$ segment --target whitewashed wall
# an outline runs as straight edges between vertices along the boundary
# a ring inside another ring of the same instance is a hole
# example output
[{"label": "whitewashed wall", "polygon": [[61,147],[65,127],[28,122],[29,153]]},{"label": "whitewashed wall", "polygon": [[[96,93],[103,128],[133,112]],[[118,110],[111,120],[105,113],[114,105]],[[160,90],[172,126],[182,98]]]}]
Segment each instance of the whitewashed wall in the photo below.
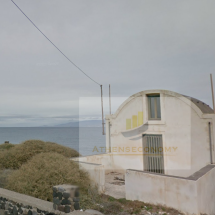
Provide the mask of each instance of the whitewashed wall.
[{"label": "whitewashed wall", "polygon": [[[200,109],[187,98],[177,93],[164,90],[151,90],[138,93],[127,99],[118,109],[115,114],[106,116],[106,146],[108,153],[97,155],[82,157],[79,159],[80,161],[96,163],[104,165],[105,172],[114,170],[124,172],[128,169],[144,170],[143,153],[140,148],[143,148],[143,143],[142,138],[143,134],[162,134],[164,154],[164,162],[165,174],[185,177],[189,176],[203,167],[210,163],[210,152],[209,137],[208,122],[212,122],[212,147],[213,161],[215,161],[214,139],[215,127],[213,124],[215,120],[214,114],[203,114]],[[160,94],[161,109],[161,120],[148,120],[148,107],[147,94],[158,93]],[[137,127],[126,130],[126,119],[138,114],[138,112],[143,112],[143,124]],[[109,150],[111,147],[111,153]]]},{"label": "whitewashed wall", "polygon": [[206,174],[197,181],[197,185],[198,203],[199,213],[202,214],[214,215],[215,213],[215,203],[214,205],[215,199],[215,182],[214,184],[215,176],[215,170],[213,169]]},{"label": "whitewashed wall", "polygon": [[174,208],[188,215],[195,214],[195,215],[206,214],[210,215],[215,214],[215,208],[214,204],[215,198],[215,187],[214,183],[215,173],[215,167],[208,172],[197,180],[193,180],[179,177],[173,177],[162,175],[155,174],[132,170],[127,170],[125,177],[126,199],[131,200],[137,200],[149,203],[156,204],[160,204],[165,206]]},{"label": "whitewashed wall", "polygon": [[[208,122],[214,122],[214,114],[204,114],[187,98],[179,94],[170,91],[160,90],[152,90],[150,91],[145,91],[135,94],[123,103],[116,112],[116,113],[110,116],[106,116],[106,121],[111,124],[110,133],[106,138],[106,147],[112,147],[112,154],[112,168],[125,171],[128,168],[140,170],[144,170],[143,155],[136,150],[136,152],[132,152],[132,147],[137,149],[142,147],[142,134],[161,134],[163,138],[164,156],[165,174],[187,177],[201,168],[210,163],[209,135],[208,126]],[[147,94],[151,93],[160,93],[161,109],[161,121],[152,120],[148,120],[148,109]],[[138,113],[138,111],[143,111],[143,125],[126,131],[126,119],[129,118]],[[121,153],[118,149],[121,147],[130,147],[130,152]],[[213,155],[214,153],[214,137],[212,136]],[[211,134],[214,135],[213,129]],[[167,150],[171,148],[171,152]],[[115,147],[116,151],[113,150]]]},{"label": "whitewashed wall", "polygon": [[99,164],[90,163],[86,162],[77,161],[79,165],[80,169],[82,169],[86,171],[88,173],[91,180],[91,185],[97,187],[99,192],[102,193],[105,191],[105,170],[103,165]]}]

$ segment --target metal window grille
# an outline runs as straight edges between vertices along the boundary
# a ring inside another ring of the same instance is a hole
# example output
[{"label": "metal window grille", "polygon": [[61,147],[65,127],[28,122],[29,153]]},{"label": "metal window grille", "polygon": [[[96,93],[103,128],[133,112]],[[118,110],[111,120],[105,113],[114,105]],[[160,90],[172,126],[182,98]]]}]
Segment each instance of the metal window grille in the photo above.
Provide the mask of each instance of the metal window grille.
[{"label": "metal window grille", "polygon": [[144,135],[143,138],[143,148],[144,154],[143,152],[144,160],[144,170],[146,171],[153,172],[157,173],[164,174],[164,163],[163,152],[162,135]]}]

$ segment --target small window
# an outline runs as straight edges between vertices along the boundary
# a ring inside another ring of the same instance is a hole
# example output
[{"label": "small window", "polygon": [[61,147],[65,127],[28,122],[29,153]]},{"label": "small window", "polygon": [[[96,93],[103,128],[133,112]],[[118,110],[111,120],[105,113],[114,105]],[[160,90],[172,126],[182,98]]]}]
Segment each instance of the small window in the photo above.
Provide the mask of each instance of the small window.
[{"label": "small window", "polygon": [[149,120],[161,120],[161,115],[160,100],[160,95],[149,95],[148,98],[148,105],[149,109],[148,107],[149,113]]}]

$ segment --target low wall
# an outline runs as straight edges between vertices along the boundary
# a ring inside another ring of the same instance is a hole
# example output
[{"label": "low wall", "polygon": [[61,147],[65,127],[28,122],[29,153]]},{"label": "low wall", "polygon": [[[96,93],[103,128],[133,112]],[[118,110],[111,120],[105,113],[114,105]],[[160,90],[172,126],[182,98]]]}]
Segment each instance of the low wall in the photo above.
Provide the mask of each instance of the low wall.
[{"label": "low wall", "polygon": [[104,153],[106,154],[101,154],[86,156],[81,157],[73,158],[70,160],[85,162],[99,164],[103,165],[105,170],[105,173],[110,173],[108,172],[115,171],[120,172],[124,174],[126,171],[126,169],[129,169],[134,168],[140,170],[144,169],[142,167],[143,160],[142,156],[136,155],[131,155],[112,153]]},{"label": "low wall", "polygon": [[105,153],[106,154],[101,154],[86,156],[81,157],[71,158],[71,160],[83,162],[94,164],[100,164],[104,166],[105,171],[107,171],[112,168],[112,163],[111,154]]},{"label": "low wall", "polygon": [[153,204],[160,204],[165,206],[174,208],[186,214],[192,215],[194,214],[199,215],[204,213],[207,214],[215,214],[215,208],[214,204],[215,200],[215,184],[214,186],[215,170],[214,165],[209,165],[187,178],[179,177],[163,175],[141,171],[133,170],[127,170],[126,173],[125,179],[126,195],[126,199],[131,200],[137,200]]},{"label": "low wall", "polygon": [[96,185],[98,188],[99,193],[103,193],[105,190],[105,170],[103,165],[94,163],[84,162],[80,161],[76,161],[79,165],[80,169],[82,169],[88,172],[89,176],[91,180],[91,185]]},{"label": "low wall", "polygon": [[197,188],[198,200],[199,212],[202,214],[215,214],[215,175],[215,169],[211,171],[210,171],[202,177],[197,180]]},{"label": "low wall", "polygon": [[15,192],[0,188],[0,206],[1,214],[6,214],[4,215],[11,214],[21,214],[27,214],[29,210],[35,215],[40,214],[44,215],[50,212],[54,214],[53,203],[49,202],[39,199],[29,196],[21,194]]},{"label": "low wall", "polygon": [[62,184],[62,185],[53,186],[53,207],[54,209],[65,213],[69,213],[72,211],[76,210],[80,210],[80,207],[79,200],[80,202],[79,193],[80,195],[78,186],[70,185],[66,184]]},{"label": "low wall", "polygon": [[126,169],[131,169],[135,168],[137,170],[143,170],[143,157],[142,155],[138,155],[122,154],[112,153],[111,156],[112,165],[112,169],[125,175]]},{"label": "low wall", "polygon": [[60,215],[68,215],[87,214],[84,212],[80,212],[79,203],[79,190],[77,186],[62,184],[64,185],[58,185],[53,187],[53,199],[54,203],[46,201],[26,195],[11,191],[6,189],[0,188],[0,215]]}]

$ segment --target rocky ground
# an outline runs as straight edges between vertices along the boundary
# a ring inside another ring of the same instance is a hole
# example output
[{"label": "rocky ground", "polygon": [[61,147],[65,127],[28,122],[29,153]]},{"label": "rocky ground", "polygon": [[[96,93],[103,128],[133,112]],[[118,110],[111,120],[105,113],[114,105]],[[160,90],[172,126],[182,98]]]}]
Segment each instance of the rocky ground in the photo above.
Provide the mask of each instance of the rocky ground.
[{"label": "rocky ground", "polygon": [[165,207],[165,206],[160,205],[156,205],[148,204],[143,202],[135,201],[131,201],[124,199],[126,198],[120,199],[116,199],[112,197],[103,195],[102,197],[105,201],[105,202],[109,201],[110,203],[110,205],[107,206],[111,208],[111,204],[115,209],[109,211],[108,212],[109,208],[105,209],[106,205],[102,206],[104,210],[99,210],[105,214],[109,214],[126,215],[136,214],[147,215],[182,215],[184,214],[174,209]]},{"label": "rocky ground", "polygon": [[113,197],[117,199],[124,198],[125,198],[125,184],[124,175],[120,173],[116,172],[110,172],[105,175],[105,194]]}]

